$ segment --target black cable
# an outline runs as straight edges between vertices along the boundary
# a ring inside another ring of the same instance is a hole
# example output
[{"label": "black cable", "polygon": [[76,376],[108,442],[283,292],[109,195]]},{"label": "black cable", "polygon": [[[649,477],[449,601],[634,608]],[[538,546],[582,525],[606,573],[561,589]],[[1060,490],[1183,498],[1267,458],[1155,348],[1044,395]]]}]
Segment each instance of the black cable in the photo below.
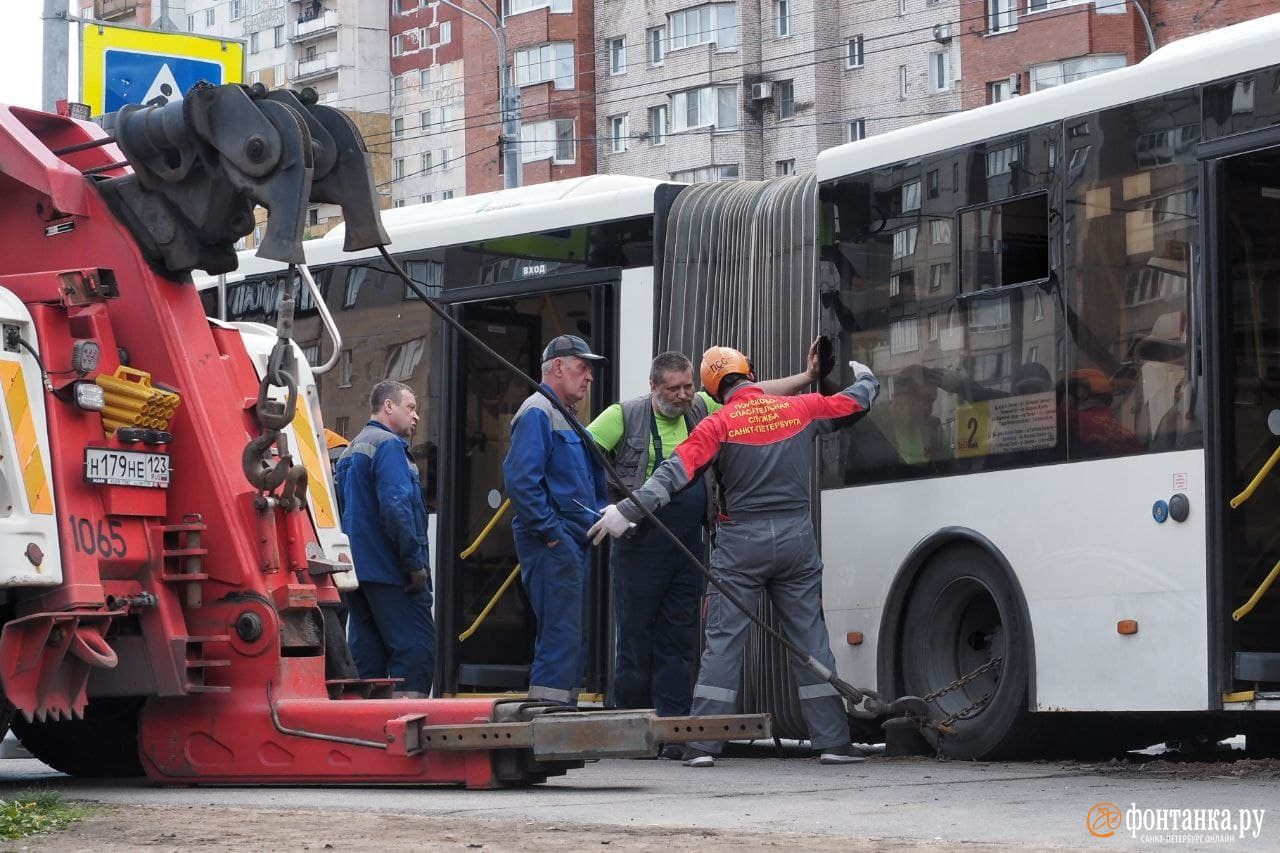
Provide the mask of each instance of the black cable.
[{"label": "black cable", "polygon": [[818,661],[807,651],[765,622],[710,571],[702,561],[644,505],[636,499],[634,493],[622,480],[594,439],[571,412],[552,394],[451,316],[433,299],[419,283],[413,280],[384,246],[379,246],[379,252],[405,284],[448,326],[498,362],[536,392],[542,394],[567,421],[615,484],[678,549],[726,599],[824,681],[831,684],[853,707],[866,701],[865,710],[879,716],[885,707],[875,691],[858,688],[844,681]]}]

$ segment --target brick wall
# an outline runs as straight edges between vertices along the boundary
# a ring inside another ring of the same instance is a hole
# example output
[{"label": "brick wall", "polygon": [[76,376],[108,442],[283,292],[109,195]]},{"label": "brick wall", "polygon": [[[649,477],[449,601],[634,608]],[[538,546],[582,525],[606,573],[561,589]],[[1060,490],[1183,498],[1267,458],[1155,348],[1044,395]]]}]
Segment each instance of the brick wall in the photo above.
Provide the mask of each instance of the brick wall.
[{"label": "brick wall", "polygon": [[[595,170],[596,156],[593,135],[596,122],[593,95],[595,73],[593,48],[594,10],[591,2],[576,0],[572,14],[553,14],[544,7],[507,18],[507,34],[511,52],[549,42],[570,42],[574,43],[575,81],[573,90],[556,90],[550,81],[521,87],[523,124],[555,119],[573,119],[578,142],[574,164],[555,164],[549,159],[523,163],[523,184],[531,184],[592,174]],[[500,136],[502,127],[499,98],[498,57],[492,34],[478,22],[469,19],[463,24],[466,86],[466,191],[471,194],[502,189]]]}]

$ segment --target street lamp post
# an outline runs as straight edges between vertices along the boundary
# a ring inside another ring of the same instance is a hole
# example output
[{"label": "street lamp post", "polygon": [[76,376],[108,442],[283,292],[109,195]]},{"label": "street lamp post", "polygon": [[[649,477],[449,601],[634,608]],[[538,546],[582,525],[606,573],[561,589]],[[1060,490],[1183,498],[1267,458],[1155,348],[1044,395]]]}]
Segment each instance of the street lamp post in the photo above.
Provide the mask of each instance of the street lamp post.
[{"label": "street lamp post", "polygon": [[496,27],[484,18],[458,5],[450,0],[439,0],[444,4],[483,24],[494,37],[499,53],[500,75],[500,100],[502,120],[504,189],[522,186],[522,173],[519,144],[521,120],[521,97],[519,87],[515,85],[510,64],[504,17],[482,0],[477,0],[494,19]]},{"label": "street lamp post", "polygon": [[1149,53],[1155,53],[1156,47],[1153,33],[1147,13],[1141,6],[1139,0],[1132,0],[1132,4],[1137,12],[1144,27],[1149,47]]}]

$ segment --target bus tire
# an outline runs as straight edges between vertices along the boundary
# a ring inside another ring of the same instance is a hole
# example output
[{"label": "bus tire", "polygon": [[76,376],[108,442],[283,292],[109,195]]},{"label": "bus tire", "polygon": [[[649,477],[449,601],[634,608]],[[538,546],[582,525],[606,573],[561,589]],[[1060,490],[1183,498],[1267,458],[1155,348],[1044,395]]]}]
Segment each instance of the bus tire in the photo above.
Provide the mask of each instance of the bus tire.
[{"label": "bus tire", "polygon": [[116,698],[94,698],[87,704],[83,719],[29,721],[21,714],[14,715],[13,729],[22,744],[34,757],[57,770],[72,776],[88,778],[112,778],[141,776],[144,772],[138,750],[138,716],[145,699],[132,697]]},{"label": "bus tire", "polygon": [[986,551],[977,545],[961,544],[947,547],[929,559],[915,583],[906,606],[901,635],[900,671],[904,693],[922,697],[959,679],[997,655],[1003,662],[995,669],[933,701],[929,710],[936,720],[957,712],[990,693],[990,700],[978,711],[953,723],[956,732],[948,734],[926,726],[922,733],[940,755],[960,759],[1001,759],[1021,756],[1033,741],[1034,719],[1028,710],[1029,660],[1028,626],[1024,624],[1022,603],[1010,580]]}]

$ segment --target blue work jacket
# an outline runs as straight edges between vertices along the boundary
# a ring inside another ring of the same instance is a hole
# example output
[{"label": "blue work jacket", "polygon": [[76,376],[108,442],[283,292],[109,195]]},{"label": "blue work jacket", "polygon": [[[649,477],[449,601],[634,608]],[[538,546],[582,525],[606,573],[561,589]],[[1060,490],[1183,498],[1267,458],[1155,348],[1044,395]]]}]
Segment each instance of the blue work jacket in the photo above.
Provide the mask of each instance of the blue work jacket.
[{"label": "blue work jacket", "polygon": [[[607,504],[604,473],[565,418],[540,394],[535,393],[525,400],[512,420],[512,442],[503,466],[506,489],[516,514],[513,525],[545,542],[567,538],[583,544],[586,540],[586,531],[597,518],[593,513],[579,506],[575,501],[597,510]],[[555,395],[545,383],[542,388]]]},{"label": "blue work jacket", "polygon": [[418,471],[409,454],[407,441],[372,419],[346,449],[337,465],[336,482],[342,508],[342,526],[350,540],[358,581],[374,583],[404,584],[410,572],[429,568],[426,507],[423,499]]}]

